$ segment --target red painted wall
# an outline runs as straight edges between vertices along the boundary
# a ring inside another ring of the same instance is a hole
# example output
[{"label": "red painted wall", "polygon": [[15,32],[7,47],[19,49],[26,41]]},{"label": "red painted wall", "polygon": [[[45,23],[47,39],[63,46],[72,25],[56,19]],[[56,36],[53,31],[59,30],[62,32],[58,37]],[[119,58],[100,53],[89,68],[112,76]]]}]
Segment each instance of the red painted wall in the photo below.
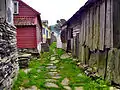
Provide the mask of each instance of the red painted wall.
[{"label": "red painted wall", "polygon": [[36,48],[37,46],[36,33],[36,27],[35,26],[33,27],[25,27],[17,28],[17,47],[20,48]]},{"label": "red painted wall", "polygon": [[[26,4],[22,1],[20,0],[15,0],[19,2],[19,13],[20,14],[16,15],[13,16],[17,18],[22,17],[33,17],[35,19],[35,23],[34,24],[36,25],[32,26],[34,25],[19,25],[23,27],[16,26],[17,28],[17,47],[20,48],[37,48],[37,46],[41,41],[41,32],[40,23],[38,22],[40,15],[39,17],[37,16],[41,14],[39,13],[35,10]],[[23,19],[22,21],[24,22]]]},{"label": "red painted wall", "polygon": [[27,5],[20,0],[16,0],[19,1],[19,16],[37,16],[38,13],[36,12],[31,8],[29,8],[31,7]]}]

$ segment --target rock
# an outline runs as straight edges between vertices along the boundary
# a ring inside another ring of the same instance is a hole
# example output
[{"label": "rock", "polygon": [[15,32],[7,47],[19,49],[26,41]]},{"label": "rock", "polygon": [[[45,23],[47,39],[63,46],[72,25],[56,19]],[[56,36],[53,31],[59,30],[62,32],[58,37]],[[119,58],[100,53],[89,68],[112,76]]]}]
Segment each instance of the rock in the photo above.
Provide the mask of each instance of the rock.
[{"label": "rock", "polygon": [[109,90],[120,90],[120,89],[118,89],[114,87],[110,87]]},{"label": "rock", "polygon": [[66,53],[67,54],[63,54],[60,58],[63,59],[70,58],[70,56]]},{"label": "rock", "polygon": [[59,62],[59,60],[54,60],[56,61],[51,61],[51,63],[55,64]]},{"label": "rock", "polygon": [[75,87],[75,89],[73,90],[84,90],[83,87]]},{"label": "rock", "polygon": [[87,70],[87,71],[92,72],[93,70],[93,69],[89,67]]},{"label": "rock", "polygon": [[77,61],[77,59],[73,59],[73,61]]},{"label": "rock", "polygon": [[19,87],[20,90],[24,90],[26,88],[22,87]]},{"label": "rock", "polygon": [[38,73],[42,71],[40,70],[39,68],[37,71]]},{"label": "rock", "polygon": [[51,57],[50,61],[51,60],[52,61],[56,59],[56,57]]},{"label": "rock", "polygon": [[60,79],[62,77],[58,75],[56,76],[51,77],[54,79]]},{"label": "rock", "polygon": [[57,69],[50,69],[50,72],[57,72]]},{"label": "rock", "polygon": [[49,64],[46,65],[48,66],[53,66],[55,64],[51,63]]},{"label": "rock", "polygon": [[61,66],[60,69],[63,69],[65,67]]},{"label": "rock", "polygon": [[44,81],[49,82],[57,82],[57,80],[53,79],[47,79]]},{"label": "rock", "polygon": [[69,85],[69,79],[68,78],[64,78],[61,83],[63,85]]},{"label": "rock", "polygon": [[83,76],[81,73],[76,76],[80,77]]},{"label": "rock", "polygon": [[45,85],[46,87],[53,88],[59,88],[58,85],[54,84],[56,83],[51,83],[47,82]]},{"label": "rock", "polygon": [[77,65],[80,65],[82,63],[78,62]]},{"label": "rock", "polygon": [[56,72],[48,72],[49,75],[54,76],[58,76],[60,75]]},{"label": "rock", "polygon": [[27,59],[31,58],[31,54],[22,54],[24,55],[19,55],[18,58],[29,58]]},{"label": "rock", "polygon": [[56,66],[47,66],[49,67],[45,67],[48,69],[56,69]]},{"label": "rock", "polygon": [[32,85],[31,90],[37,90],[39,89],[35,86],[33,86]]},{"label": "rock", "polygon": [[23,70],[26,74],[32,70],[30,69],[23,69]]},{"label": "rock", "polygon": [[67,86],[63,86],[64,88],[64,89],[68,90],[72,90],[71,87]]}]

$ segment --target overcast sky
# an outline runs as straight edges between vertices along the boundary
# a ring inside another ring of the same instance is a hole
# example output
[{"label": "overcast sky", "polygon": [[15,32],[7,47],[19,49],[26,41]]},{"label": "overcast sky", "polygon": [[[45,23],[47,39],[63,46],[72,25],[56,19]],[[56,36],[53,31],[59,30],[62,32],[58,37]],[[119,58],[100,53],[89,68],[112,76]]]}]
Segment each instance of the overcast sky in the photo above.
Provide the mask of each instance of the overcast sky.
[{"label": "overcast sky", "polygon": [[80,7],[84,5],[87,0],[22,0],[25,2],[29,5],[35,9],[42,14],[41,15],[42,20],[47,20],[49,21],[49,25],[52,25],[56,23],[56,20],[63,19],[64,19],[68,20]]}]

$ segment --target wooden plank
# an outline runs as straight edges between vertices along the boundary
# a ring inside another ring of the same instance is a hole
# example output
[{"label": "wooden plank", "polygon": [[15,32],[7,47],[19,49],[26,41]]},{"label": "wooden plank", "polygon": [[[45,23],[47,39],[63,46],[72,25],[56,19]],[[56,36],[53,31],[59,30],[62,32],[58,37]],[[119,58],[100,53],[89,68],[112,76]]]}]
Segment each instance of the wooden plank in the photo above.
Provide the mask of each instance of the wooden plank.
[{"label": "wooden plank", "polygon": [[110,4],[111,8],[110,6],[111,10],[110,8],[111,14],[110,21],[112,22],[110,23],[111,25],[110,24],[111,28],[111,34],[110,38],[111,36],[110,43],[111,48],[113,48],[113,0],[110,0]]},{"label": "wooden plank", "polygon": [[94,10],[93,15],[93,23],[94,21],[93,26],[93,43],[92,48],[93,46],[93,51],[95,51],[96,47],[95,48],[96,44],[95,46],[96,42],[95,44],[96,40],[96,14],[97,16],[96,11],[96,6],[94,6],[93,12]]},{"label": "wooden plank", "polygon": [[80,44],[83,45],[84,43],[84,26],[83,28],[84,24],[82,20],[81,24],[81,28],[80,37],[81,41],[80,39]]},{"label": "wooden plank", "polygon": [[82,45],[86,44],[85,43],[85,16],[84,16],[82,21],[83,33],[83,38]]},{"label": "wooden plank", "polygon": [[96,22],[95,30],[96,34],[95,32],[95,49],[98,49],[99,44],[99,40],[100,30],[100,20],[99,22],[100,16],[100,8],[98,3],[97,5],[96,11],[96,15],[95,24]]},{"label": "wooden plank", "polygon": [[89,47],[91,51],[93,47],[92,48],[93,35],[93,8],[91,8],[90,11],[90,27],[89,40]]},{"label": "wooden plank", "polygon": [[110,45],[111,41],[110,43],[111,31],[111,10],[110,6],[111,8],[110,4],[110,0],[107,0],[107,2],[106,6],[107,4],[106,9],[106,25],[105,23],[106,26],[105,33],[106,31],[105,36],[105,44],[106,48],[110,48]]},{"label": "wooden plank", "polygon": [[85,17],[83,22],[84,24],[83,23],[84,31],[84,46],[86,42],[86,12],[85,15],[84,17]]},{"label": "wooden plank", "polygon": [[86,20],[86,46],[89,46],[88,41],[89,43],[89,32],[90,28],[89,30],[89,25],[90,15],[88,10]]},{"label": "wooden plank", "polygon": [[104,39],[105,33],[105,2],[102,2],[100,5],[100,36],[99,40],[100,38],[99,48],[100,50],[104,50],[104,44],[105,46],[104,42],[105,38]]}]

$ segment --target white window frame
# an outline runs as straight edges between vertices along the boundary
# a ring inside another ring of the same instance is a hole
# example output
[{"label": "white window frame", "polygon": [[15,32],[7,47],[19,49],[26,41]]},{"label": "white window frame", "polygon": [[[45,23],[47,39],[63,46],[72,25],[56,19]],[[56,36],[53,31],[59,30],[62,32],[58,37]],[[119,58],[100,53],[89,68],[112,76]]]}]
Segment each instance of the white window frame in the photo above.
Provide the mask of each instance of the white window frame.
[{"label": "white window frame", "polygon": [[[19,2],[17,1],[13,1],[13,5],[14,4],[16,3],[17,7],[17,12],[15,13],[15,9],[14,11],[14,14],[18,14],[19,14]],[[15,7],[14,6],[14,8],[15,8]]]}]

